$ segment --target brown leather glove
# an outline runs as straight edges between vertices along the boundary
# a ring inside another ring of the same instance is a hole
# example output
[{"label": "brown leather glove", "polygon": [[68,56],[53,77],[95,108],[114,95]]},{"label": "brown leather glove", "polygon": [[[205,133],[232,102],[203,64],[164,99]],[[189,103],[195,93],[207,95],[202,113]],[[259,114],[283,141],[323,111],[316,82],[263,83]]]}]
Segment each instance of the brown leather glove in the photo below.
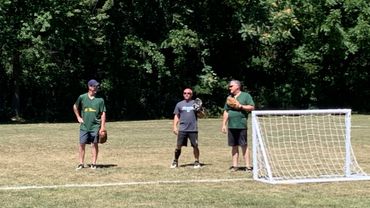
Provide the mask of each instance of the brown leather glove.
[{"label": "brown leather glove", "polygon": [[227,99],[226,104],[227,102],[227,105],[234,109],[240,109],[241,105],[240,104],[234,97],[230,96],[228,96]]},{"label": "brown leather glove", "polygon": [[100,132],[99,130],[99,143],[103,144],[104,143],[106,142],[108,137],[107,132],[105,129],[104,131]]}]

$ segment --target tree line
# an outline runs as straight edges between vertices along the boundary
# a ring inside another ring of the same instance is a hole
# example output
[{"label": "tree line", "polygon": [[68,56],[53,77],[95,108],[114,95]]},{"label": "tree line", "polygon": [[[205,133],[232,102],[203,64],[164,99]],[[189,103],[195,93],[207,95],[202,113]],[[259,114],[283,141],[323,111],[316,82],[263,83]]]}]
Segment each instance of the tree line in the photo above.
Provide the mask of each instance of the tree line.
[{"label": "tree line", "polygon": [[359,112],[370,112],[370,106],[366,104],[370,97],[369,71],[370,49],[370,2],[361,0],[311,0],[305,1],[283,0],[210,0],[206,1],[134,0],[71,0],[67,1],[47,0],[1,0],[0,5],[0,88],[0,121],[16,120],[53,122],[74,120],[71,107],[78,95],[87,90],[86,84],[89,79],[94,78],[101,82],[101,95],[105,98],[110,120],[136,119],[154,119],[171,117],[175,103],[182,98],[182,90],[186,87],[192,87],[196,96],[203,100],[211,116],[220,116],[227,94],[227,82],[231,79],[239,79],[254,98],[258,109],[350,108]]}]

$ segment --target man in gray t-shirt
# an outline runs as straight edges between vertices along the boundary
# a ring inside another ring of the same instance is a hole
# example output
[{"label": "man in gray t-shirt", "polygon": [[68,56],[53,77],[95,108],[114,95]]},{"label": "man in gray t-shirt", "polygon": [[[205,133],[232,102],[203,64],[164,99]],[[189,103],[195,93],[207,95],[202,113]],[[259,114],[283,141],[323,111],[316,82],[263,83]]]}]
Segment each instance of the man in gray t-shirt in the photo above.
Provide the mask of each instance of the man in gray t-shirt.
[{"label": "man in gray t-shirt", "polygon": [[178,102],[174,110],[174,115],[179,117],[179,131],[190,132],[197,132],[197,118],[195,113],[194,112],[193,103],[194,105],[194,100],[185,100]]},{"label": "man in gray t-shirt", "polygon": [[193,107],[194,101],[192,98],[192,91],[190,88],[186,88],[183,93],[184,100],[178,102],[174,110],[173,131],[174,134],[177,135],[177,144],[174,155],[174,159],[171,165],[171,168],[175,168],[178,167],[178,160],[180,156],[182,146],[187,146],[188,139],[190,140],[193,150],[195,160],[194,164],[194,168],[199,168],[202,166],[199,162],[198,133],[197,120],[197,113]]}]

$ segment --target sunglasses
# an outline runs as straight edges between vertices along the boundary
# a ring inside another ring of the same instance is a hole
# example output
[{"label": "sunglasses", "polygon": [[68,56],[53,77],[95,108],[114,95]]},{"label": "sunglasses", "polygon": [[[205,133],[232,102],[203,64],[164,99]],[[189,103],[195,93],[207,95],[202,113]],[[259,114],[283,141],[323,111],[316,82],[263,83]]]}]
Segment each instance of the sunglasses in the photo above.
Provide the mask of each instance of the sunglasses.
[{"label": "sunglasses", "polygon": [[186,95],[184,94],[190,94],[188,95],[192,94],[189,92],[185,92],[182,94]]}]

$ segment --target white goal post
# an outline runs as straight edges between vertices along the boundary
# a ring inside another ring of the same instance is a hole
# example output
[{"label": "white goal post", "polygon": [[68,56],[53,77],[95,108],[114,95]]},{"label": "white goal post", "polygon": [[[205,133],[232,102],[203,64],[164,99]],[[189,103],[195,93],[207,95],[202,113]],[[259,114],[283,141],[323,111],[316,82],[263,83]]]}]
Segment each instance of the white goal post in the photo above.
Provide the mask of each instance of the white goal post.
[{"label": "white goal post", "polygon": [[327,109],[323,110],[258,110],[252,111],[253,153],[253,178],[258,181],[275,184],[284,183],[328,182],[333,181],[370,180],[370,178],[360,167],[357,162],[351,146],[351,109]]}]

